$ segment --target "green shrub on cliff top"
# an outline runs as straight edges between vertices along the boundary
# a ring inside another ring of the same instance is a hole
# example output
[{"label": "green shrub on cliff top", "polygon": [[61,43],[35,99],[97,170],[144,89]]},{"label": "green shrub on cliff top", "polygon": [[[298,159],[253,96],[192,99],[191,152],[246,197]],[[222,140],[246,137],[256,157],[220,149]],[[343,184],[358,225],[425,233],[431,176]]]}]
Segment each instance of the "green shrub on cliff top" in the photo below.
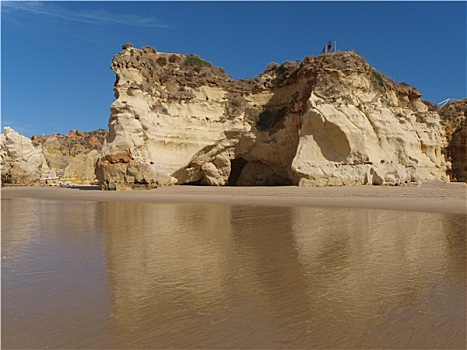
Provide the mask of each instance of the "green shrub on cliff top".
[{"label": "green shrub on cliff top", "polygon": [[185,60],[183,64],[186,66],[191,66],[206,67],[210,67],[211,65],[211,63],[207,62],[196,56],[192,55],[189,55]]},{"label": "green shrub on cliff top", "polygon": [[377,70],[372,70],[372,77],[380,87],[384,87],[384,80],[382,74],[376,71]]}]

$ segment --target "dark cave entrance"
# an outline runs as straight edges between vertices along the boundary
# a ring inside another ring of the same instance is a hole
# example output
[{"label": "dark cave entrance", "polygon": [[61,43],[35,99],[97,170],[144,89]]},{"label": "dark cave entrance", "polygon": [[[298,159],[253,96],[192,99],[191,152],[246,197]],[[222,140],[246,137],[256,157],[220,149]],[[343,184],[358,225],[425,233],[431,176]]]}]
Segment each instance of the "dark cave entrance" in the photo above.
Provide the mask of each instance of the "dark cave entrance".
[{"label": "dark cave entrance", "polygon": [[247,163],[248,161],[240,157],[235,159],[231,160],[231,172],[226,184],[226,186],[236,186],[236,184],[240,176],[243,169]]}]

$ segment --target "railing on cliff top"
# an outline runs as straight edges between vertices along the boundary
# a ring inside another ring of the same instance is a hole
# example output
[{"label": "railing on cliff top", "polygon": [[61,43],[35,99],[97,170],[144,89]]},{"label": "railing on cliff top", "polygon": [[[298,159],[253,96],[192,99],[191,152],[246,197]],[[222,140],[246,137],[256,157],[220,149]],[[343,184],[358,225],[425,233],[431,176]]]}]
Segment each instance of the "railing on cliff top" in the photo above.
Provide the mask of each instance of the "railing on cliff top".
[{"label": "railing on cliff top", "polygon": [[[330,41],[326,44],[325,44],[320,54],[336,53],[337,51],[337,42],[335,41]],[[398,84],[402,83],[400,81],[394,78],[390,77],[385,74],[383,75],[394,83]]]}]

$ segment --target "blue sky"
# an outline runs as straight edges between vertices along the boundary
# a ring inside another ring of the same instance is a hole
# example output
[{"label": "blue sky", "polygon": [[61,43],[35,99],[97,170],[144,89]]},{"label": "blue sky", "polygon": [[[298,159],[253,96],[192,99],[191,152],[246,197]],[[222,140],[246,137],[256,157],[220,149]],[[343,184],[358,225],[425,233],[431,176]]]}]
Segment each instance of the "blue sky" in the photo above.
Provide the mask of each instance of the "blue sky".
[{"label": "blue sky", "polygon": [[466,50],[467,2],[265,2],[90,2],[16,2],[2,1],[1,24],[1,112],[2,126],[10,126],[27,136],[57,133],[65,134],[74,129],[89,131],[107,127],[113,95],[114,72],[109,68],[114,55],[121,51],[122,43],[131,42],[137,47],[151,46],[162,52],[195,53],[217,66],[224,67],[227,73],[237,79],[258,76],[270,62],[282,63],[287,60],[301,60],[307,56],[317,56],[327,40],[337,41],[338,50],[355,50],[377,69],[391,77],[414,86],[423,93],[422,99],[437,103],[447,98],[463,98],[467,96]]}]

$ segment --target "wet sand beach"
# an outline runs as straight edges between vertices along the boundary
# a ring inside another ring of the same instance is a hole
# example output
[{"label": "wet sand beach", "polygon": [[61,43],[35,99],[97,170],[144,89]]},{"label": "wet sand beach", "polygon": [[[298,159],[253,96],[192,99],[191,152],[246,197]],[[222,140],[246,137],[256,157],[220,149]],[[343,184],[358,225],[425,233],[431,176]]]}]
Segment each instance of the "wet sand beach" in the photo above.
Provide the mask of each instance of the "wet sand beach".
[{"label": "wet sand beach", "polygon": [[372,186],[313,188],[283,187],[221,187],[177,186],[148,190],[104,192],[95,187],[65,188],[37,187],[2,187],[2,347],[6,349],[162,349],[185,348],[210,349],[380,349],[465,349],[466,195],[466,184],[437,182],[415,187],[376,187]]},{"label": "wet sand beach", "polygon": [[453,183],[431,182],[420,186],[406,187],[372,186],[318,187],[296,187],[292,186],[278,187],[219,187],[197,186],[179,186],[165,187],[149,190],[136,190],[112,192],[101,191],[96,187],[76,187],[64,188],[42,187],[6,187],[1,190],[2,198],[13,198],[17,197],[59,200],[78,200],[104,202],[176,203],[193,203],[245,205],[286,206],[337,207],[379,209],[415,211],[454,214],[467,214],[467,187],[465,183]]}]

